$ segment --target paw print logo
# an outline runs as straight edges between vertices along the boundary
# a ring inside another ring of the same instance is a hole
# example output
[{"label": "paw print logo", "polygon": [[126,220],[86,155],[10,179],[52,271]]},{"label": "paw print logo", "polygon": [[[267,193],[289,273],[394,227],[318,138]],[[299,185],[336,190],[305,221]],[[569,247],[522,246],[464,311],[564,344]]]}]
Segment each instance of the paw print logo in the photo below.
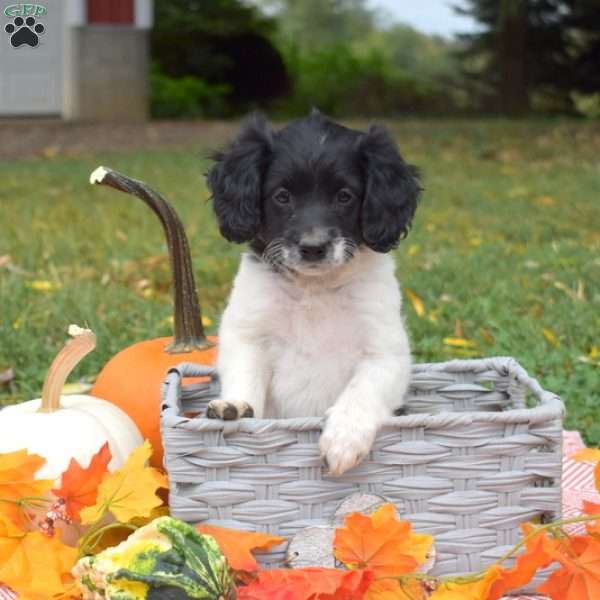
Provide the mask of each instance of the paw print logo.
[{"label": "paw print logo", "polygon": [[44,33],[45,29],[44,25],[40,23],[36,23],[36,19],[30,16],[25,19],[19,16],[14,18],[12,23],[5,24],[5,32],[11,35],[10,40],[11,45],[16,48],[25,44],[35,48],[39,42],[39,35]]}]

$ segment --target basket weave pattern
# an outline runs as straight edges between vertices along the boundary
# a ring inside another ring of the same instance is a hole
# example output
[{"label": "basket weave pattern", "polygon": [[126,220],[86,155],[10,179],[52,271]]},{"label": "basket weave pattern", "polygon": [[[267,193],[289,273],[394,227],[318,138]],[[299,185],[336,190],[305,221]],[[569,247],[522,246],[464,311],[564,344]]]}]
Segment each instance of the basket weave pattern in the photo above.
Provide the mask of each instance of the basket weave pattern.
[{"label": "basket weave pattern", "polygon": [[[209,400],[218,396],[219,382],[212,368],[184,363],[169,372],[164,385],[161,421],[166,465],[170,481],[171,515],[189,522],[207,521],[220,526],[263,531],[288,536],[308,526],[328,524],[341,500],[356,492],[379,494],[395,504],[401,517],[411,521],[415,530],[435,535],[437,559],[432,575],[477,571],[496,559],[518,540],[521,521],[557,519],[561,503],[561,447],[563,404],[557,396],[545,390],[511,357],[415,365],[403,415],[389,419],[381,430],[367,460],[339,477],[328,476],[321,464],[318,445],[322,422],[320,418],[221,421],[189,416],[201,412]],[[263,565],[281,566],[285,552],[281,548],[261,556]],[[182,385],[183,377],[211,376],[208,382]]]}]

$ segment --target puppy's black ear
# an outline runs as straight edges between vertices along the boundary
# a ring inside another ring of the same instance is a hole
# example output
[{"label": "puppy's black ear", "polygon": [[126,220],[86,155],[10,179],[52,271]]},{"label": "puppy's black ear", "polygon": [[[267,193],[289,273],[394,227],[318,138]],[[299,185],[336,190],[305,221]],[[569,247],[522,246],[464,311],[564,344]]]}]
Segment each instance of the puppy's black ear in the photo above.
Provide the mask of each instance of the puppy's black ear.
[{"label": "puppy's black ear", "polygon": [[377,252],[387,252],[397,246],[399,240],[407,235],[414,214],[421,189],[418,179],[418,170],[414,166],[406,164],[400,155],[393,139],[386,129],[380,126],[372,126],[369,130],[358,142],[366,180],[361,219],[362,233],[365,244]]},{"label": "puppy's black ear", "polygon": [[239,243],[252,240],[256,235],[260,225],[261,215],[261,200],[262,180],[270,156],[272,141],[272,133],[263,115],[257,114],[246,122],[240,134],[224,152],[217,153],[214,157],[216,163],[207,174],[208,185],[212,193],[214,208],[222,235],[230,241]]}]

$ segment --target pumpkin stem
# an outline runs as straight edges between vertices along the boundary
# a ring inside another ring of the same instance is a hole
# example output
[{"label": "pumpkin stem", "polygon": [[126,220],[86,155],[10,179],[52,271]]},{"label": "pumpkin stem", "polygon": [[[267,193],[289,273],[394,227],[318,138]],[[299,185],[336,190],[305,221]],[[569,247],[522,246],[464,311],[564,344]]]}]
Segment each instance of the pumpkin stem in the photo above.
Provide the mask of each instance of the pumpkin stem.
[{"label": "pumpkin stem", "polygon": [[37,412],[49,413],[60,409],[61,392],[67,378],[77,364],[90,352],[96,347],[96,335],[90,330],[81,328],[76,325],[70,325],[68,331],[72,338],[66,342],[53,361],[47,373],[43,386],[41,404]]},{"label": "pumpkin stem", "polygon": [[121,191],[136,196],[146,203],[161,221],[166,237],[173,279],[174,313],[174,340],[165,348],[168,353],[185,353],[198,349],[205,349],[214,345],[206,338],[202,323],[200,306],[194,278],[188,241],[184,228],[175,210],[165,198],[142,181],[136,180],[116,171],[103,167],[98,167],[91,175],[89,183],[107,185]]}]

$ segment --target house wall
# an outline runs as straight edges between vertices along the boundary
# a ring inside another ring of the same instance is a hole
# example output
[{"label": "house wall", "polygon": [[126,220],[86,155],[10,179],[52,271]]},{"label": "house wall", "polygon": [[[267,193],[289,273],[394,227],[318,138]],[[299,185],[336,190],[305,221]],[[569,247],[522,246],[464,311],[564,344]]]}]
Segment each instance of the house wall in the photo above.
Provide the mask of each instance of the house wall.
[{"label": "house wall", "polygon": [[66,85],[67,92],[64,105],[64,113],[65,119],[91,121],[140,121],[148,118],[148,78],[149,66],[148,31],[127,27],[107,25],[71,28],[69,33],[70,41],[70,62]]},{"label": "house wall", "polygon": [[63,116],[71,120],[104,121],[138,121],[147,119],[149,96],[149,30],[152,25],[152,0],[130,0],[126,2],[87,0],[71,0],[73,20],[67,34],[66,53],[65,94]]},{"label": "house wall", "polygon": [[[44,32],[38,35],[38,45],[32,46],[25,43],[14,47],[11,43],[11,34],[6,32],[5,27],[13,22],[16,17],[27,18],[17,13],[19,2],[0,2],[0,116],[37,115],[58,115],[62,112],[63,98],[63,47],[65,39],[64,20],[64,7],[63,0],[44,0],[39,2],[47,9],[47,13],[36,18],[36,23],[44,26]],[[3,13],[8,6],[15,6],[14,13],[8,16]]]}]

